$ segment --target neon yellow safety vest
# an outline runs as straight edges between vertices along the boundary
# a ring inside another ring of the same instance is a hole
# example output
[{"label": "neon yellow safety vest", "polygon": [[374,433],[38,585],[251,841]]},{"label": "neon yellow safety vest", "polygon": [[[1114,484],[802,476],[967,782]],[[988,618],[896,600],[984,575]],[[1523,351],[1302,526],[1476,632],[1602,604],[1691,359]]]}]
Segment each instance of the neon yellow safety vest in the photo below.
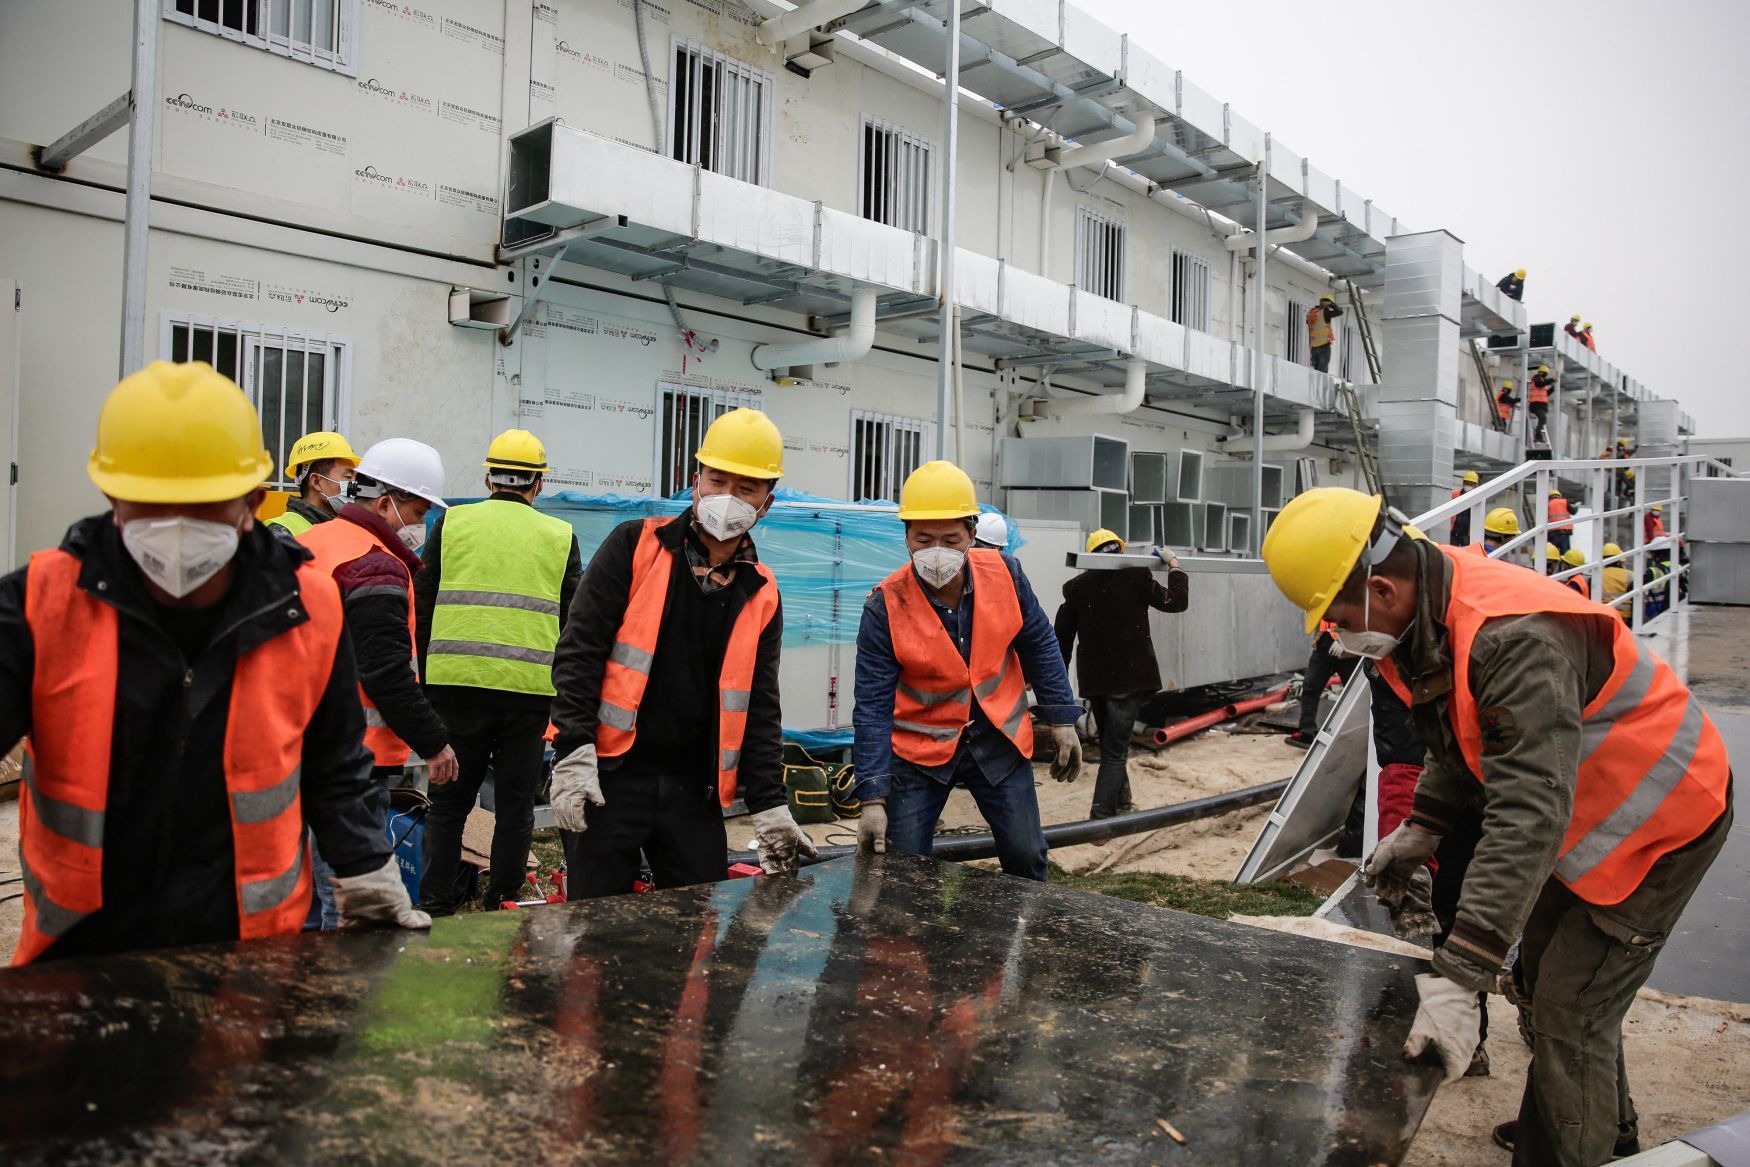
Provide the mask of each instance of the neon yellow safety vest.
[{"label": "neon yellow safety vest", "polygon": [[550,672],[558,640],[561,588],[574,536],[571,525],[519,501],[491,500],[451,508],[444,515],[439,553],[440,584],[433,615],[426,671],[427,684],[473,687],[548,696],[555,695]]},{"label": "neon yellow safety vest", "polygon": [[284,528],[295,537],[311,529],[314,525],[307,519],[289,510],[268,520],[266,525],[276,525]]}]

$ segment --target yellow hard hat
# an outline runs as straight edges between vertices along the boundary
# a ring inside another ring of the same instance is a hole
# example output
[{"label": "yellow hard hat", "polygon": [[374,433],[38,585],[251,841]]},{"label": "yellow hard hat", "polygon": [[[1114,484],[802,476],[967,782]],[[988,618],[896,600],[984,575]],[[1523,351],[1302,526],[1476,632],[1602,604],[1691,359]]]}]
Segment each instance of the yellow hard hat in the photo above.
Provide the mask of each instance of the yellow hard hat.
[{"label": "yellow hard hat", "polygon": [[1602,548],[1602,555],[1607,558],[1621,556],[1623,553],[1619,545],[1612,543],[1605,543]]},{"label": "yellow hard hat", "polygon": [[1485,517],[1484,528],[1487,533],[1509,536],[1516,536],[1521,534],[1516,514],[1509,508],[1502,507],[1491,510]]},{"label": "yellow hard hat", "polygon": [[1562,493],[1559,489],[1552,489],[1548,491],[1548,497],[1553,498],[1564,497]]},{"label": "yellow hard hat", "polygon": [[1511,379],[1504,379],[1501,386],[1505,389],[1512,389],[1514,386],[1514,381]]},{"label": "yellow hard hat", "polygon": [[1334,303],[1336,298],[1331,294],[1327,293],[1320,296],[1320,302],[1328,301]]},{"label": "yellow hard hat", "polygon": [[262,431],[256,411],[236,384],[204,362],[176,363],[156,361],[121,381],[104,401],[98,421],[96,445],[89,458],[88,474],[99,489],[112,498],[141,503],[208,503],[241,498],[262,484],[273,471],[272,458],[262,445]]},{"label": "yellow hard hat", "polygon": [[1574,314],[1571,318],[1571,323],[1577,323],[1581,321],[1581,316],[1578,314]]},{"label": "yellow hard hat", "polygon": [[1633,479],[1636,473],[1633,469],[1629,469],[1623,472],[1627,479]]},{"label": "yellow hard hat", "polygon": [[935,460],[923,464],[909,475],[902,486],[898,516],[902,520],[938,520],[976,517],[980,512],[972,480],[962,469],[950,462]]},{"label": "yellow hard hat", "polygon": [[1593,327],[1592,322],[1588,321],[1583,324],[1582,329],[1585,330],[1589,330]]},{"label": "yellow hard hat", "polygon": [[536,435],[524,429],[510,429],[498,435],[490,444],[484,466],[488,468],[543,473],[549,470],[544,444]]},{"label": "yellow hard hat", "polygon": [[1552,543],[1546,544],[1545,553],[1545,558],[1549,561],[1560,561],[1562,558],[1562,554],[1558,548]]},{"label": "yellow hard hat", "polygon": [[1658,514],[1662,513],[1662,506],[1655,505],[1650,508],[1652,513]]},{"label": "yellow hard hat", "polygon": [[306,466],[314,462],[328,460],[347,461],[355,467],[360,459],[343,435],[332,431],[316,431],[300,437],[289,452],[284,473],[288,479],[297,480]]},{"label": "yellow hard hat", "polygon": [[1545,374],[1550,372],[1549,366],[1545,365],[1539,365],[1537,371],[1537,372]]},{"label": "yellow hard hat", "polygon": [[1383,498],[1342,487],[1318,487],[1300,493],[1283,508],[1269,528],[1262,546],[1262,556],[1275,584],[1285,597],[1305,612],[1305,632],[1312,633],[1347,580],[1369,542],[1381,512]]},{"label": "yellow hard hat", "polygon": [[1572,547],[1562,554],[1561,559],[1566,565],[1572,567],[1580,567],[1585,566],[1587,560],[1582,550],[1576,547]]},{"label": "yellow hard hat", "polygon": [[759,479],[776,480],[783,476],[783,438],[778,428],[764,412],[743,407],[729,411],[715,420],[708,429],[695,455],[698,462],[721,471]]},{"label": "yellow hard hat", "polygon": [[1462,482],[1467,485],[1475,485],[1479,484],[1480,480],[1478,473],[1474,470],[1465,470],[1462,475]]},{"label": "yellow hard hat", "polygon": [[1517,278],[1522,279],[1526,278],[1526,269],[1522,268],[1517,268],[1514,273]]},{"label": "yellow hard hat", "polygon": [[1115,542],[1119,545],[1120,553],[1125,549],[1125,542],[1114,532],[1104,527],[1091,533],[1086,542],[1086,551],[1091,554],[1102,547]]}]

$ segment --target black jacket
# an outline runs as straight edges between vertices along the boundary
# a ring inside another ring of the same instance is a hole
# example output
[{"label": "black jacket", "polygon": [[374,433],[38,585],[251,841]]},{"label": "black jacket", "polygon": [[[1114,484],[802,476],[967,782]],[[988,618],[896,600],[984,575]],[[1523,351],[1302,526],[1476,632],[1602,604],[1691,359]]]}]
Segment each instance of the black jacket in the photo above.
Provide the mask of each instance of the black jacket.
[{"label": "black jacket", "polygon": [[1518,301],[1522,299],[1524,287],[1524,282],[1514,273],[1509,273],[1498,281],[1496,287],[1511,299]]},{"label": "black jacket", "polygon": [[[308,619],[296,603],[295,566],[309,558],[308,550],[257,525],[240,540],[233,585],[221,604],[201,611],[162,608],[153,601],[111,518],[107,513],[82,520],[71,527],[61,547],[83,561],[78,587],[120,611],[119,676],[103,843],[102,906],[48,949],[44,958],[98,955],[135,949],[233,939],[238,936],[232,828],[222,763],[235,665],[242,654]],[[301,805],[324,857],[342,878],[382,868],[390,851],[380,825],[387,791],[372,778],[350,641],[344,628],[326,690],[305,734],[301,766]],[[26,571],[0,578],[0,745],[9,748],[31,729],[33,664],[37,651],[81,651],[76,645],[36,646],[25,618]]]},{"label": "black jacket", "polygon": [[[749,564],[738,567],[735,580],[716,597],[703,596],[681,547],[693,517],[690,509],[657,531],[662,546],[676,558],[649,682],[638,715],[636,744],[623,758],[603,760],[603,770],[671,768],[680,749],[686,751],[687,769],[698,768],[702,790],[716,787],[717,683],[729,628],[750,597],[767,583]],[[554,665],[555,696],[550,717],[558,729],[554,752],[562,758],[583,743],[594,742],[605,666],[628,603],[633,555],[643,520],[630,520],[610,533],[595,553],[572,602]],[[782,604],[760,637],[739,771],[739,793],[752,813],[786,803],[783,781],[779,664],[783,623]]]},{"label": "black jacket", "polygon": [[[441,544],[444,518],[440,516],[432,526],[422,552],[423,565],[413,578],[418,654],[421,677],[426,676],[426,662],[437,595],[442,586],[441,565]],[[427,691],[436,702],[547,707],[549,699],[540,695],[487,689],[471,686],[428,686]],[[561,583],[559,623],[561,634],[582,573],[580,550],[574,535]],[[490,500],[515,502],[530,505],[522,495],[507,491],[495,491]]]},{"label": "black jacket", "polygon": [[1188,606],[1188,576],[1183,570],[1171,570],[1167,587],[1162,587],[1149,569],[1140,567],[1114,570],[1088,570],[1063,584],[1064,601],[1056,615],[1055,628],[1066,667],[1079,634],[1082,648],[1076,656],[1078,694],[1084,698],[1159,691],[1162,683],[1149,629],[1148,609],[1171,613],[1184,612]]}]

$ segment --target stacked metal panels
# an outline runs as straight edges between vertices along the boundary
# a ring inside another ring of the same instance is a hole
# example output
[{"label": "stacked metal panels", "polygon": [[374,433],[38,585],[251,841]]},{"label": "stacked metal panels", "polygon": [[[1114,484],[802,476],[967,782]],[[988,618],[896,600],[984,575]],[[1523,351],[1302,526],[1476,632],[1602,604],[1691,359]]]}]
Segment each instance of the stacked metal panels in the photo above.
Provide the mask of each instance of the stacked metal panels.
[{"label": "stacked metal panels", "polygon": [[1750,604],[1750,478],[1694,478],[1689,487],[1688,509],[1681,517],[1691,561],[1690,599],[1705,603]]}]

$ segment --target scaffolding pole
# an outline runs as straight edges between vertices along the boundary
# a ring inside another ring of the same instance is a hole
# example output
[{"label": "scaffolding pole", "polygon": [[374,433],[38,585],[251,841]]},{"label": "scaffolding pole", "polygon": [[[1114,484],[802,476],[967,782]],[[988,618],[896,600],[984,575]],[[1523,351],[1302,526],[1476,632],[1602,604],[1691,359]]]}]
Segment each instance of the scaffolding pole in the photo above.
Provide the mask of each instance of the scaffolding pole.
[{"label": "scaffolding pole", "polygon": [[[1259,165],[1257,193],[1257,242],[1255,330],[1255,345],[1253,357],[1253,499],[1250,524],[1253,555],[1261,554],[1263,523],[1262,518],[1264,435],[1264,398],[1266,286],[1268,192],[1267,188],[1272,138],[1266,133],[1263,158]],[[1294,327],[1296,322],[1290,321],[1286,327]]]},{"label": "scaffolding pole", "polygon": [[954,268],[958,114],[958,77],[960,69],[960,0],[951,0],[948,6],[944,84],[945,119],[943,153],[943,193],[937,269],[939,300],[938,389],[935,457],[946,460],[949,435],[948,421],[950,397],[954,390],[957,323],[954,310]]},{"label": "scaffolding pole", "polygon": [[157,31],[161,19],[160,0],[135,0],[133,49],[124,233],[122,320],[118,376],[125,378],[146,364],[146,294],[152,146],[157,108],[156,63]]}]

